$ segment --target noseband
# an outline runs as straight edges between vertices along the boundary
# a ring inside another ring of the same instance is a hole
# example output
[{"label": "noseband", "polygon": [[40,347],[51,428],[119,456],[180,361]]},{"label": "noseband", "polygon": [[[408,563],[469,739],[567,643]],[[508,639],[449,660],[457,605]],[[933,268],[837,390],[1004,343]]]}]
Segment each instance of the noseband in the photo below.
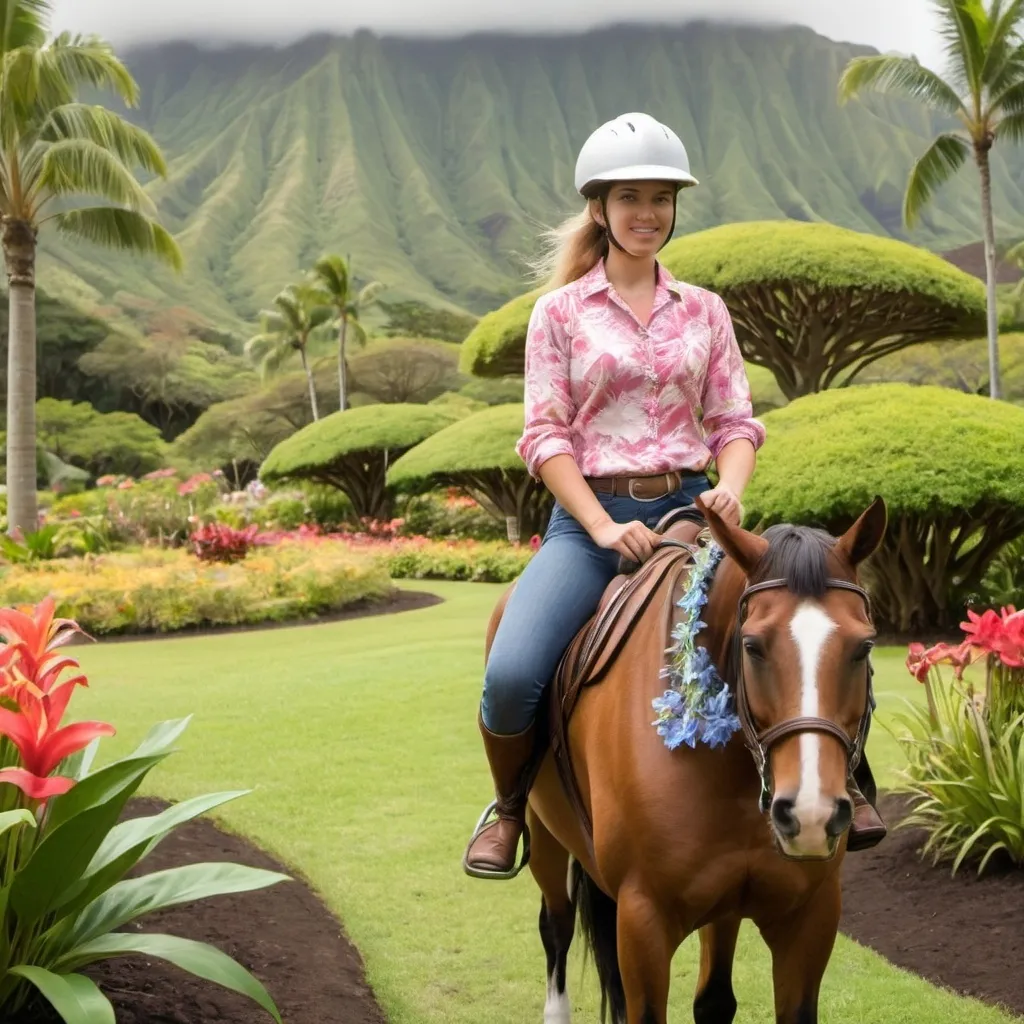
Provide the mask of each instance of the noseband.
[{"label": "noseband", "polygon": [[[744,669],[741,630],[749,597],[761,591],[788,587],[784,579],[771,579],[751,585],[744,590],[738,601],[737,626],[734,635],[734,659],[736,667],[736,699],[737,713],[747,746],[753,756],[762,784],[760,803],[762,812],[768,811],[771,801],[772,784],[770,776],[769,755],[772,747],[786,737],[806,732],[821,732],[832,736],[838,740],[846,752],[848,773],[855,769],[861,758],[875,704],[873,693],[873,667],[869,656],[867,660],[868,675],[866,704],[856,735],[852,738],[832,720],[814,716],[801,716],[788,719],[759,732],[749,706]],[[826,587],[853,591],[863,598],[870,619],[871,609],[869,596],[863,588],[851,582],[835,578],[827,578]]]}]

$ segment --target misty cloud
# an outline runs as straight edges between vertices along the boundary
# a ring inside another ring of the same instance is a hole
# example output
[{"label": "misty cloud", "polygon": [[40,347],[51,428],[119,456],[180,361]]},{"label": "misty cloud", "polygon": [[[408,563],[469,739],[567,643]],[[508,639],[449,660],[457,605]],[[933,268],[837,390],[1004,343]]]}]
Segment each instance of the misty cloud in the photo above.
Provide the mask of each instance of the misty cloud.
[{"label": "misty cloud", "polygon": [[491,5],[471,0],[378,0],[368,7],[338,4],[336,0],[293,0],[285,5],[267,0],[177,0],[175,5],[147,5],[135,0],[54,0],[53,28],[101,34],[119,46],[170,39],[187,39],[215,44],[248,41],[285,45],[310,33],[350,34],[361,27],[383,34],[450,36],[485,30],[525,33],[577,32],[622,21],[627,10],[629,21],[681,23],[703,17],[772,24],[800,22],[836,40],[864,43],[881,49],[916,53],[923,62],[938,68],[941,54],[928,0],[739,0],[682,0],[673,4],[651,0],[509,0]]}]

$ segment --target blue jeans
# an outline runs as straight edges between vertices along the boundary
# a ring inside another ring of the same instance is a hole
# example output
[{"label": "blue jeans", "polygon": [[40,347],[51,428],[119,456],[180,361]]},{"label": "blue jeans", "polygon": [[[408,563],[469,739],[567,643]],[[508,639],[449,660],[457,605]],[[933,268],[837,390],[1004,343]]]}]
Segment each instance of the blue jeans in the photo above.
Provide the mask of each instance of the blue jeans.
[{"label": "blue jeans", "polygon": [[[482,722],[492,732],[507,736],[521,732],[532,723],[539,701],[570,641],[596,610],[605,589],[618,572],[619,552],[598,547],[579,523],[556,501],[541,547],[517,581],[494,638],[485,669],[481,707]],[[602,494],[596,497],[617,524],[638,520],[653,528],[667,512],[693,503],[693,499],[711,487],[706,475],[686,476],[679,490],[650,502]]]}]

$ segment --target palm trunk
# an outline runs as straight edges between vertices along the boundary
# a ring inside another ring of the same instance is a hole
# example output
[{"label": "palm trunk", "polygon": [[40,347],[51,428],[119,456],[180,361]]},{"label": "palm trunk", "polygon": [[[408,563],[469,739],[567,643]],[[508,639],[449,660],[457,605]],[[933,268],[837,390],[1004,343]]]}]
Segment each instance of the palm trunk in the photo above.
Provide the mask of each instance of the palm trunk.
[{"label": "palm trunk", "polygon": [[314,422],[319,420],[317,399],[313,375],[309,366],[305,346],[300,349],[301,362],[307,378],[308,388],[312,414]]},{"label": "palm trunk", "polygon": [[339,395],[339,411],[345,411],[346,405],[347,384],[346,379],[345,355],[347,324],[347,316],[343,309],[339,334],[338,363]]},{"label": "palm trunk", "polygon": [[37,232],[33,226],[23,221],[4,220],[2,242],[9,285],[7,432],[7,470],[8,534],[13,535],[20,530],[23,536],[38,529],[38,513],[36,487],[36,430],[35,413],[37,370],[35,299],[35,261]]},{"label": "palm trunk", "polygon": [[990,384],[990,398],[999,399],[1001,394],[998,340],[998,311],[996,295],[996,256],[991,187],[991,174],[989,160],[989,149],[978,147],[976,151],[976,158],[980,172],[987,288],[987,326]]}]

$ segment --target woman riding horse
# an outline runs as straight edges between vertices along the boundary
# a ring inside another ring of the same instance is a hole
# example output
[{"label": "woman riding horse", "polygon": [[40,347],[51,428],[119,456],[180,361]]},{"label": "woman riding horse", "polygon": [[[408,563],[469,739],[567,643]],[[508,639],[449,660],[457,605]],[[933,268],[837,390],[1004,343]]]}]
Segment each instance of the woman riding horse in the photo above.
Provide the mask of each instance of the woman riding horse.
[{"label": "woman riding horse", "polygon": [[[543,543],[511,591],[487,658],[478,721],[495,788],[496,817],[478,826],[465,853],[464,868],[475,877],[508,878],[517,874],[516,855],[523,828],[538,704],[574,634],[592,617],[622,557],[644,564],[660,539],[651,529],[668,513],[701,499],[702,506],[733,526],[742,520],[741,496],[752,475],[766,429],[753,417],[748,380],[727,307],[719,295],[674,279],[655,256],[673,235],[678,191],[696,185],[683,143],[672,130],[644,113],[630,113],[603,124],[585,142],[576,161],[575,185],[587,202],[584,210],[556,231],[548,261],[549,289],[535,304],[528,327],[525,364],[525,428],[516,448],[533,478],[542,481],[556,499]],[[855,808],[846,848],[853,850],[876,844],[886,828],[851,776],[848,789]],[[713,487],[705,471],[714,460],[719,482]]]}]

